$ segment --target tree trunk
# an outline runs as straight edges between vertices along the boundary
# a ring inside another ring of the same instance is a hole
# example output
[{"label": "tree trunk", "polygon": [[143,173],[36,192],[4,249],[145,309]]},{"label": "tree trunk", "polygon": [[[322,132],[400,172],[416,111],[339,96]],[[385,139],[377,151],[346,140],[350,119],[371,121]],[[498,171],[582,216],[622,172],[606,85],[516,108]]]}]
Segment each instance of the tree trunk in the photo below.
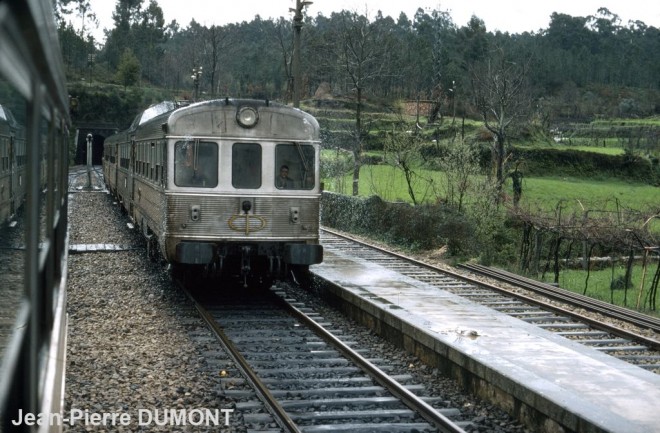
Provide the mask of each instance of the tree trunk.
[{"label": "tree trunk", "polygon": [[353,196],[358,196],[359,190],[359,181],[361,164],[362,142],[361,110],[362,104],[361,97],[362,99],[362,89],[358,85],[357,90],[356,123],[356,130],[354,148],[353,152],[354,158],[353,185],[352,192]]},{"label": "tree trunk", "polygon": [[358,196],[359,190],[360,165],[361,165],[360,159],[361,157],[359,152],[356,149],[353,153],[354,157],[354,168],[353,172],[352,193],[353,196]]}]

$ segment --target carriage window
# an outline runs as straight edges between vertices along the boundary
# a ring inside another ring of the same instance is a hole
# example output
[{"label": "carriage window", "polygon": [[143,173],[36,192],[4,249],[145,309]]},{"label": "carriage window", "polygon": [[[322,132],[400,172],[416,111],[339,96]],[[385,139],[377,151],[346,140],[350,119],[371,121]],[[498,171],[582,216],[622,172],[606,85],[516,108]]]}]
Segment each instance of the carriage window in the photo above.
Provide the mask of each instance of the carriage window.
[{"label": "carriage window", "polygon": [[260,144],[248,143],[234,143],[232,150],[232,184],[234,188],[241,189],[257,189],[261,187],[262,157],[262,150]]},{"label": "carriage window", "polygon": [[174,180],[175,185],[182,187],[193,187],[212,188],[217,186],[218,182],[218,147],[217,143],[211,142],[202,142],[198,140],[189,140],[175,143]]},{"label": "carriage window", "polygon": [[293,144],[281,144],[276,147],[275,162],[277,169],[275,173],[275,186],[279,189],[296,189],[309,190],[314,188],[316,167],[315,148],[310,145]]},{"label": "carriage window", "polygon": [[25,326],[19,319],[21,304],[25,302],[25,293],[26,233],[28,224],[25,202],[27,191],[25,160],[26,150],[25,140],[28,108],[25,100],[0,74],[0,109],[3,113],[0,117],[0,144],[3,173],[0,183],[1,196],[0,217],[0,364],[0,377],[10,377],[5,373],[13,371],[11,369],[2,371],[2,367],[10,364],[3,362],[12,338],[21,333]]}]

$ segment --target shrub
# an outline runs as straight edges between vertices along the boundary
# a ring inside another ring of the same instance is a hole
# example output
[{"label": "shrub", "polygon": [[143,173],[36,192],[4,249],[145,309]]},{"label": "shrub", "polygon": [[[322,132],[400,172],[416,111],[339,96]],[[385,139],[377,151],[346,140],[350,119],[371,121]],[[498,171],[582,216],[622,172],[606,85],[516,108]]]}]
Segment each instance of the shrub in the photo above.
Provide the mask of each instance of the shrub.
[{"label": "shrub", "polygon": [[366,236],[413,250],[426,249],[436,249],[446,245],[452,255],[459,255],[467,252],[472,246],[470,239],[474,229],[464,216],[441,204],[415,206],[401,202],[385,202],[377,196],[364,198],[324,192],[322,200],[322,223],[329,227]]}]

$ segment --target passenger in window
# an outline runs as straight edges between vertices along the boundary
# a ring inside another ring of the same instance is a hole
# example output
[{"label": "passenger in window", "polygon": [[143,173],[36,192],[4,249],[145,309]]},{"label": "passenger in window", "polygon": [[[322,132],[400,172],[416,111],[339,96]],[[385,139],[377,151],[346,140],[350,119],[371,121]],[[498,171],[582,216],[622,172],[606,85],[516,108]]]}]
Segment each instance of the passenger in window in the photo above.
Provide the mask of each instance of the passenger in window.
[{"label": "passenger in window", "polygon": [[178,144],[177,155],[177,159],[175,163],[175,183],[179,186],[191,186],[191,180],[195,173],[193,165],[193,158],[192,145],[185,144],[185,145]]},{"label": "passenger in window", "polygon": [[280,169],[280,173],[277,179],[276,186],[281,189],[290,189],[294,188],[294,180],[288,176],[289,172],[289,167],[286,165],[282,165]]},{"label": "passenger in window", "polygon": [[197,151],[198,155],[193,165],[194,169],[191,180],[192,186],[213,187],[217,185],[217,177],[216,173],[217,169],[217,158],[216,153],[213,148],[205,144],[200,144]]},{"label": "passenger in window", "polygon": [[207,186],[208,169],[204,163],[204,158],[199,156],[200,150],[199,145],[185,144],[179,150],[179,157],[176,164],[175,183],[179,186]]}]

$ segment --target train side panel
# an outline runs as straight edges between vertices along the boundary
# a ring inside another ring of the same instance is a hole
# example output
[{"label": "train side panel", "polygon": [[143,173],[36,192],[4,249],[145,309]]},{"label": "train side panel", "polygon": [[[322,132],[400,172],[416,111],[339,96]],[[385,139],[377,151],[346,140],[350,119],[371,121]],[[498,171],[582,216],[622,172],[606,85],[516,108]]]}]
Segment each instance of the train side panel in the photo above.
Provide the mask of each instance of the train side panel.
[{"label": "train side panel", "polygon": [[134,183],[135,185],[133,201],[133,210],[132,217],[141,230],[146,239],[152,236],[162,237],[164,233],[162,229],[164,222],[163,215],[166,215],[166,201],[163,186],[139,178],[135,178]]},{"label": "train side panel", "polygon": [[122,141],[118,143],[117,149],[119,162],[117,166],[116,179],[116,194],[118,199],[126,211],[130,214],[132,209],[132,203],[133,177],[131,172],[132,168],[131,166],[132,150],[131,143],[127,141]]},{"label": "train side panel", "polygon": [[106,143],[104,147],[104,153],[102,161],[102,165],[106,187],[111,194],[116,195],[117,175],[117,142],[113,143]]}]

